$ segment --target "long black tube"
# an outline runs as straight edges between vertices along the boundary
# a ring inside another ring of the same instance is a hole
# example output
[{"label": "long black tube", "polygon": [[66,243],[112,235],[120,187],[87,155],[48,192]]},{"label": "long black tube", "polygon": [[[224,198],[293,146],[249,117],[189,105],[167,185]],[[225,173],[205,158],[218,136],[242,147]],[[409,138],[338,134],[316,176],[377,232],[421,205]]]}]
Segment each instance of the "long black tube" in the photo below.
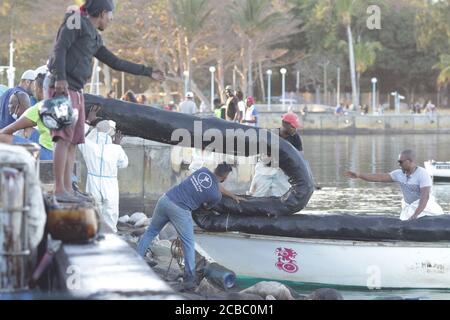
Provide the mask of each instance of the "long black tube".
[{"label": "long black tube", "polygon": [[411,221],[402,221],[396,217],[369,215],[355,215],[351,214],[331,215],[312,215],[300,214],[278,217],[242,217],[235,215],[214,215],[206,213],[194,215],[194,219],[197,224],[210,232],[230,232],[237,231],[252,234],[298,238],[319,239],[373,241],[408,241],[427,242],[450,241],[450,216],[446,215],[440,216],[430,216]]},{"label": "long black tube", "polygon": [[[254,151],[250,146],[251,144],[266,145],[269,153],[279,144],[279,166],[289,178],[292,187],[283,197],[260,198],[248,197],[248,201],[238,204],[229,198],[225,198],[212,210],[222,214],[233,214],[253,216],[282,216],[289,215],[299,212],[306,206],[314,191],[313,178],[308,164],[302,155],[289,143],[264,129],[257,128],[256,143],[254,138],[244,137],[245,149],[241,151],[237,148],[238,138],[234,138],[234,145],[227,147],[226,142],[233,134],[228,129],[248,131],[256,129],[250,127],[214,118],[201,118],[194,116],[166,111],[155,108],[113,99],[107,99],[94,95],[84,94],[87,113],[92,105],[98,105],[102,107],[97,116],[115,121],[118,129],[122,131],[124,135],[140,137],[146,139],[172,145],[179,145],[185,147],[197,147],[205,149],[212,143],[201,138],[212,128],[219,131],[223,137],[223,153],[232,155],[245,156],[251,156],[259,154],[259,147]],[[191,141],[181,141],[172,139],[174,131],[181,128],[185,129],[190,133]],[[195,138],[201,140],[200,145],[195,145]],[[202,209],[196,213],[203,213]],[[201,128],[196,130],[196,126]]]}]

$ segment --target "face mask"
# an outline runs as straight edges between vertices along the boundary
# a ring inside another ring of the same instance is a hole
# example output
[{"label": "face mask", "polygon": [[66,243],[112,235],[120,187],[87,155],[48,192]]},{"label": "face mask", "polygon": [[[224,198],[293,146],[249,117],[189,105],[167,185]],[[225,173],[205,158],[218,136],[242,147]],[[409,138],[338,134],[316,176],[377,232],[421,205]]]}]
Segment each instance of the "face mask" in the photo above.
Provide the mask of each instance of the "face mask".
[{"label": "face mask", "polygon": [[13,114],[11,115],[14,120],[17,120],[18,119],[18,115],[17,114]]}]

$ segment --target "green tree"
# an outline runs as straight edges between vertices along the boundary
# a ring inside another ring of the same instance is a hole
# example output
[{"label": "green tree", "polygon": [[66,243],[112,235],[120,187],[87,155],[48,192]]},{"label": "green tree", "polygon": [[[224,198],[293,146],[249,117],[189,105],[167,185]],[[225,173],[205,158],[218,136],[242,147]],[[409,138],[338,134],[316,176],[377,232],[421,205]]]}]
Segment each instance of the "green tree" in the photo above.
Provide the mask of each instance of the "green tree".
[{"label": "green tree", "polygon": [[[253,95],[253,67],[255,60],[255,51],[258,51],[259,55],[265,55],[270,47],[285,40],[291,34],[296,30],[297,22],[290,20],[291,16],[287,12],[287,10],[281,10],[275,7],[271,0],[234,0],[228,8],[228,11],[234,24],[234,30],[241,40],[240,56],[242,68],[241,75],[243,86],[248,95]],[[259,64],[263,63],[261,58],[257,59]],[[277,30],[284,30],[284,33],[278,33]]]},{"label": "green tree", "polygon": [[355,58],[357,77],[357,90],[359,98],[361,93],[360,87],[360,83],[361,75],[365,72],[376,63],[377,51],[382,50],[382,45],[378,42],[358,42],[355,46]]},{"label": "green tree", "polygon": [[440,56],[440,62],[435,65],[434,68],[440,70],[440,73],[438,77],[438,84],[439,86],[443,86],[449,83],[450,83],[450,55],[445,55],[445,54]]}]

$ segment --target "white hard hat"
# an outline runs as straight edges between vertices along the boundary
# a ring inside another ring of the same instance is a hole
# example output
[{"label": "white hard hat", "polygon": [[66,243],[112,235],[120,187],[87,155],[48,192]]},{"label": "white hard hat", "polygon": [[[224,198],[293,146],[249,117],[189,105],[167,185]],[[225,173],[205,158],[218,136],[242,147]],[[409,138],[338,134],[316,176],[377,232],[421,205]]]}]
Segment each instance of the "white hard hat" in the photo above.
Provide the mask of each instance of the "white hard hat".
[{"label": "white hard hat", "polygon": [[194,93],[192,92],[187,92],[186,94],[186,98],[194,98]]},{"label": "white hard hat", "polygon": [[37,73],[33,70],[28,70],[24,72],[21,78],[21,80],[27,80],[34,81],[36,79],[37,75]]}]

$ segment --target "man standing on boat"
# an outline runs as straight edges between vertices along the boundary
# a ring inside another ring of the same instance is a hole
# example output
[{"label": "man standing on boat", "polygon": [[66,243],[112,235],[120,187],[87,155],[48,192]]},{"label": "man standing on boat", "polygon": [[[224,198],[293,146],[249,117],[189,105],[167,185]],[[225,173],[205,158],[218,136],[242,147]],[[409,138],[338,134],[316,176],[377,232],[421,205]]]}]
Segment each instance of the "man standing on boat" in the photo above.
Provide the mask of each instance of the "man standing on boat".
[{"label": "man standing on boat", "polygon": [[85,109],[83,91],[85,85],[92,73],[92,61],[94,57],[115,70],[148,77],[161,82],[165,80],[165,76],[163,72],[145,65],[132,63],[118,58],[105,47],[100,32],[106,30],[113,18],[114,5],[112,0],[85,0],[84,5],[78,10],[74,12],[70,11],[66,14],[63,24],[60,26],[48,65],[47,83],[49,83],[48,96],[52,97],[65,96],[70,98],[75,113],[78,117],[76,122],[59,130],[52,130],[52,137],[55,144],[54,154],[55,197],[57,202],[70,203],[76,203],[87,199],[73,190],[71,178],[75,161],[76,146],[85,142],[84,132],[85,116]]},{"label": "man standing on boat", "polygon": [[390,173],[378,174],[372,174],[349,172],[344,173],[346,177],[352,179],[361,179],[370,182],[381,182],[390,183],[395,182],[399,183],[403,193],[402,210],[400,217],[402,221],[414,220],[424,216],[435,216],[444,214],[443,210],[437,203],[431,194],[432,180],[429,174],[424,168],[417,166],[415,152],[411,150],[404,150],[399,157],[398,162],[401,169],[396,170]]}]

